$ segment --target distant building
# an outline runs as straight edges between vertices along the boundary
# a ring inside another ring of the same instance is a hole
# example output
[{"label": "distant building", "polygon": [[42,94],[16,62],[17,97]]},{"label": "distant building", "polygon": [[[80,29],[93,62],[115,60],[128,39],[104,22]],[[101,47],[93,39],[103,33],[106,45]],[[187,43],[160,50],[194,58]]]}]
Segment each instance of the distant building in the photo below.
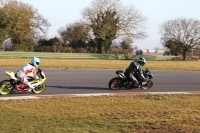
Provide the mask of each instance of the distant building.
[{"label": "distant building", "polygon": [[165,50],[161,49],[156,50],[156,53],[159,54],[164,54],[165,52]]},{"label": "distant building", "polygon": [[141,50],[137,50],[135,51],[136,55],[148,55],[152,54],[159,55],[163,55],[165,52],[165,50],[161,49],[156,49],[158,50],[152,49],[145,49]]},{"label": "distant building", "polygon": [[136,55],[143,55],[143,51],[140,49],[141,50],[137,50],[135,51]]}]

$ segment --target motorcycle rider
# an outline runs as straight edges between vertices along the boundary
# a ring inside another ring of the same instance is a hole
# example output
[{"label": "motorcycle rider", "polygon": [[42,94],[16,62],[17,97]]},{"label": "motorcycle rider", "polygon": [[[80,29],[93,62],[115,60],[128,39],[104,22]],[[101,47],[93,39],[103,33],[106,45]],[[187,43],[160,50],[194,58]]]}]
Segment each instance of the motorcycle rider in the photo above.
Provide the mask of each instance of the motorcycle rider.
[{"label": "motorcycle rider", "polygon": [[130,63],[129,67],[126,69],[126,75],[127,75],[131,85],[133,82],[133,86],[137,87],[135,86],[137,86],[139,82],[138,81],[134,75],[137,74],[138,74],[138,75],[140,79],[140,80],[145,81],[146,79],[143,74],[142,66],[144,66],[146,62],[145,58],[141,57],[138,58],[138,59]]},{"label": "motorcycle rider", "polygon": [[[31,89],[33,89],[34,88],[30,82],[28,80],[28,76],[38,79],[39,79],[39,78],[37,74],[38,68],[40,61],[40,59],[36,57],[34,57],[31,59],[31,63],[27,63],[21,67],[22,68],[18,70],[16,74],[21,81],[23,83],[29,87]],[[17,85],[16,88],[18,88]]]}]

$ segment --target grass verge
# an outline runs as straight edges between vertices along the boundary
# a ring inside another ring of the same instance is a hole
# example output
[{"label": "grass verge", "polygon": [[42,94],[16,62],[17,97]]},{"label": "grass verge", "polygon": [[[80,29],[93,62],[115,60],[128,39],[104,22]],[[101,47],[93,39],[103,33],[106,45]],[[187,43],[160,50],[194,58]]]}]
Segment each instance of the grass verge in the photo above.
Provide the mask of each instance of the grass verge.
[{"label": "grass verge", "polygon": [[[0,129],[1,133],[9,133],[13,132],[28,133],[104,133],[150,133],[154,132],[161,133],[186,133],[191,132],[196,133],[200,133],[200,95],[140,95],[138,96],[114,97],[115,96],[93,97],[61,98],[57,98],[33,100],[18,100],[0,101]],[[130,64],[131,60],[86,60],[54,59],[47,59],[41,58],[41,68],[69,68],[104,69],[125,69]],[[172,61],[148,61],[145,66],[153,70],[181,70],[196,71],[200,70],[200,62],[194,61],[185,61],[187,62],[179,61],[176,62]],[[30,62],[30,59],[26,58],[22,58],[14,59],[11,58],[7,59],[1,59],[0,67],[20,67],[25,63]]]},{"label": "grass verge", "polygon": [[[90,69],[125,69],[130,64],[132,60],[95,60],[75,59],[51,59],[41,58],[40,68],[73,68],[77,69],[81,68]],[[146,65],[145,66],[146,68],[150,68],[152,70],[180,70],[195,71],[199,71],[200,69],[200,62],[198,61],[147,61]],[[18,58],[16,59],[9,58],[5,59],[0,59],[0,67],[15,67],[19,68],[20,67],[25,63],[30,62],[30,59],[28,58]]]},{"label": "grass verge", "polygon": [[139,95],[137,96],[114,96],[92,97],[83,97],[61,98],[56,98],[33,100],[18,100],[0,101],[0,115],[1,117],[0,122],[1,124],[0,129],[1,133],[9,133],[13,132],[28,133],[100,133],[150,133],[154,132],[161,133],[186,133],[191,132],[196,133],[200,133],[200,95]]}]

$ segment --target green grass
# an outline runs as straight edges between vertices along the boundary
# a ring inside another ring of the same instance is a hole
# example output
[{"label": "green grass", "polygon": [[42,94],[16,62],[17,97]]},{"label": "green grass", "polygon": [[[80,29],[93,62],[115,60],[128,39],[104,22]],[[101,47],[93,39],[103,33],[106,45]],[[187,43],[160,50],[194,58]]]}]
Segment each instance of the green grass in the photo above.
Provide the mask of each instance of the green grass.
[{"label": "green grass", "polygon": [[200,132],[200,95],[139,95],[137,96],[114,96],[92,97],[83,97],[61,98],[56,98],[33,100],[18,100],[0,101],[0,114],[1,118],[0,122],[1,124],[0,129],[1,133],[9,133],[13,132],[28,133],[135,133],[133,132],[142,133],[150,133],[154,132],[161,133],[177,133]]},{"label": "green grass", "polygon": [[[115,59],[119,60],[122,59],[136,59],[140,56],[133,54],[102,54],[84,53],[58,53],[40,52],[23,52],[11,51],[8,51],[4,52],[0,52],[0,58],[14,58],[12,57],[19,58],[30,58],[34,56],[42,58],[62,59]],[[153,55],[143,55],[146,59],[151,60],[171,60],[177,57],[178,56],[171,56]]]}]

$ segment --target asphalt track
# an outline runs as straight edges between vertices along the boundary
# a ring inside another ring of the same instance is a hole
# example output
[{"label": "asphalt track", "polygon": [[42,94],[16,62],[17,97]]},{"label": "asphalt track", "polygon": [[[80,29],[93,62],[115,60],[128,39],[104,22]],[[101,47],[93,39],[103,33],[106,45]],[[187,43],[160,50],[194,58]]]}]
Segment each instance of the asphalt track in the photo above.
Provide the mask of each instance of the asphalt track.
[{"label": "asphalt track", "polygon": [[[153,77],[154,84],[152,88],[148,90],[134,89],[123,89],[116,91],[110,90],[108,87],[108,83],[110,79],[117,76],[115,72],[117,70],[93,69],[49,69],[45,68],[47,69],[42,69],[46,75],[47,78],[46,83],[47,86],[45,91],[39,95],[46,95],[44,96],[51,95],[70,95],[74,94],[79,95],[97,94],[108,93],[153,93],[164,92],[168,93],[179,92],[191,92],[200,93],[200,71],[158,71],[156,70],[152,71],[154,78]],[[15,68],[0,68],[0,81],[10,78],[5,74],[5,71],[12,71],[16,72],[18,70]],[[12,94],[5,96],[0,96],[1,97],[29,96],[34,95],[30,92],[20,94]]]}]

